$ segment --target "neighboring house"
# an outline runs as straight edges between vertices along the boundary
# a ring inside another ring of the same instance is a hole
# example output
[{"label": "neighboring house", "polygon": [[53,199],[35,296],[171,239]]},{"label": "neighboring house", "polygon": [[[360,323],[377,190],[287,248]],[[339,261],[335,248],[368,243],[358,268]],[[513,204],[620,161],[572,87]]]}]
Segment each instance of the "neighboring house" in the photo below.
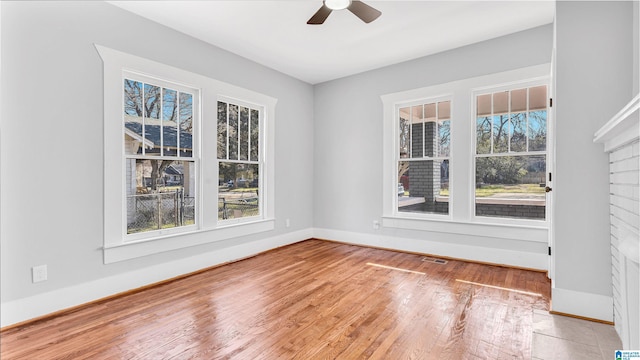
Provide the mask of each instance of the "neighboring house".
[{"label": "neighboring house", "polygon": [[[192,134],[184,129],[179,128],[177,123],[173,121],[162,121],[155,119],[144,119],[144,127],[142,119],[143,118],[125,115],[125,145],[131,153],[142,154],[142,146],[144,145],[146,154],[161,154],[160,144],[163,144],[164,151],[164,155],[168,155],[175,156],[179,147],[180,151],[180,156],[191,156],[192,150]],[[143,126],[145,134],[143,139]]]},{"label": "neighboring house", "polygon": [[183,166],[179,165],[169,165],[165,170],[163,175],[164,181],[166,186],[170,186],[183,185],[184,181]]},{"label": "neighboring house", "polygon": [[[192,156],[192,134],[186,129],[179,127],[175,121],[161,121],[157,119],[153,119],[124,115],[125,135],[125,149],[130,154],[143,154],[143,147],[145,155],[153,154],[169,156],[175,156],[179,152],[181,156],[188,157]],[[149,160],[137,165],[133,163],[129,164],[128,176],[136,175],[136,181],[128,181],[131,186],[127,195],[133,195],[137,193],[147,193],[153,187],[152,168]],[[175,161],[164,169],[155,181],[156,185],[167,186],[184,185],[184,171],[182,163]]]}]

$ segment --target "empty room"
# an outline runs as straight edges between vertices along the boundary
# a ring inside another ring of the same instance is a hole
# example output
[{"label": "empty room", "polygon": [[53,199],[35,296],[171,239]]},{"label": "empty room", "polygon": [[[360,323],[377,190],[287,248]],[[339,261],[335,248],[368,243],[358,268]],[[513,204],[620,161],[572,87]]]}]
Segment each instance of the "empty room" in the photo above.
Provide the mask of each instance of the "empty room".
[{"label": "empty room", "polygon": [[0,6],[0,359],[585,359],[640,358],[640,1],[364,1],[351,0],[85,1],[1,1]]}]

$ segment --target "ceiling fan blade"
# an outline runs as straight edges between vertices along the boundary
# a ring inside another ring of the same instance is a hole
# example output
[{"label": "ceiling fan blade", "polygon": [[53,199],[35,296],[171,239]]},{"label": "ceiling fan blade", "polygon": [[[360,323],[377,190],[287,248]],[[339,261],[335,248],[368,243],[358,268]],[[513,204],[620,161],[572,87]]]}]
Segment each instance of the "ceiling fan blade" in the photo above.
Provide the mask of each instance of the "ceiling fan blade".
[{"label": "ceiling fan blade", "polygon": [[352,0],[351,4],[348,8],[349,12],[350,11],[359,18],[366,23],[370,23],[376,19],[381,15],[380,11],[366,4],[361,1],[356,0]]},{"label": "ceiling fan blade", "polygon": [[321,8],[307,21],[307,24],[314,25],[318,25],[323,24],[329,15],[331,14],[332,10],[323,4]]}]

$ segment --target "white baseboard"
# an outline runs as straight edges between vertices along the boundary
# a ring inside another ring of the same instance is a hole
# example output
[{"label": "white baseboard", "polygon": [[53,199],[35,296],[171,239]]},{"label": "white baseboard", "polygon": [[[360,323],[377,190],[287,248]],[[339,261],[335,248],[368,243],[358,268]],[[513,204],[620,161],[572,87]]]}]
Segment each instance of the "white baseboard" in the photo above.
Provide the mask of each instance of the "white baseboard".
[{"label": "white baseboard", "polygon": [[8,326],[103,298],[199,270],[205,268],[254,255],[268,250],[302,241],[314,236],[311,228],[263,239],[206,253],[116,275],[12,301],[2,303],[0,307],[0,327]]},{"label": "white baseboard", "polygon": [[544,271],[548,270],[548,255],[544,253],[536,253],[504,249],[439,242],[396,237],[383,235],[367,234],[317,228],[313,230],[314,237],[320,239],[331,240],[358,245],[368,246],[388,249],[436,255],[495,264],[540,270]]},{"label": "white baseboard", "polygon": [[613,321],[613,298],[609,296],[581,292],[559,288],[552,288],[552,311],[589,318],[594,319],[611,322]]},{"label": "white baseboard", "polygon": [[[275,248],[313,238],[331,240],[358,245],[429,254],[534,269],[547,270],[547,255],[543,254],[503,249],[431,241],[317,228],[310,228],[291,233],[275,236],[190,257],[156,265],[28,297],[2,303],[0,315],[0,327],[5,327],[133,289],[158,282],[205,268],[257,254]],[[554,288],[552,294],[554,311],[607,321],[612,321],[612,307],[613,301],[611,297]]]}]

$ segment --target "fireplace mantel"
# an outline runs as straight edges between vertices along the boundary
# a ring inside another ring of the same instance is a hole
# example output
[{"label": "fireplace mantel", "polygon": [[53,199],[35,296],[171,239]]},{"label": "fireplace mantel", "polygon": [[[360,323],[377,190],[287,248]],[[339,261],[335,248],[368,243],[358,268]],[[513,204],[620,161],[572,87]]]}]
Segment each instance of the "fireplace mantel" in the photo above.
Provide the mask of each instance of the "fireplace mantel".
[{"label": "fireplace mantel", "polygon": [[640,138],[640,94],[638,94],[602,127],[594,134],[594,142],[599,143],[604,143],[604,152],[610,152],[629,143],[633,142]]}]

